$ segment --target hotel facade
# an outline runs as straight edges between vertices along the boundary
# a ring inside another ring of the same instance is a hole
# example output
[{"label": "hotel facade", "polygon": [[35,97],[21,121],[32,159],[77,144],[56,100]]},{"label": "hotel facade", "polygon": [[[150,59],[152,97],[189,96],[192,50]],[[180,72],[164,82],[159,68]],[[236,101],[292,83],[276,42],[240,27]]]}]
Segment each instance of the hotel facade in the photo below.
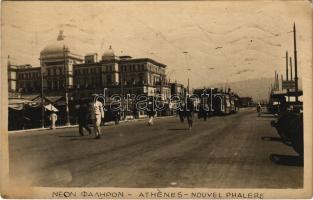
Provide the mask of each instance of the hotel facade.
[{"label": "hotel facade", "polygon": [[143,94],[149,96],[161,95],[163,100],[169,100],[171,93],[171,87],[166,78],[166,65],[149,58],[133,58],[127,55],[121,56],[116,56],[111,46],[102,54],[101,58],[95,53],[82,56],[72,49],[64,38],[61,30],[54,44],[47,45],[40,53],[40,67],[34,67],[30,65],[13,65],[8,60],[8,81],[9,97],[43,94],[45,96],[64,96],[67,91],[70,100],[74,101],[81,98],[87,98],[92,94],[103,94],[105,89],[106,96],[119,95],[125,96],[131,94]]}]

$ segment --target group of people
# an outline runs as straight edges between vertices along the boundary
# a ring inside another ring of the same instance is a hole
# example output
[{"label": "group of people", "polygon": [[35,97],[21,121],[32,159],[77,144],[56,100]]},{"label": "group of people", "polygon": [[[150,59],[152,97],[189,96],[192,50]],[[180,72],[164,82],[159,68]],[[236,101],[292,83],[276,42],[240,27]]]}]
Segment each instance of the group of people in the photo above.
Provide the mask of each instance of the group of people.
[{"label": "group of people", "polygon": [[182,102],[181,106],[178,112],[180,119],[181,123],[185,122],[184,121],[184,118],[187,118],[188,126],[189,130],[193,129],[192,128],[193,122],[193,113],[194,109],[193,102],[192,103],[191,99],[187,99],[187,101],[186,102]]},{"label": "group of people", "polygon": [[77,114],[79,129],[79,133],[82,137],[84,134],[84,129],[86,129],[91,136],[92,132],[88,125],[89,118],[89,116],[91,120],[93,125],[95,135],[95,139],[100,139],[101,131],[100,124],[101,126],[101,121],[104,117],[104,113],[103,104],[99,101],[96,100],[93,95],[88,102],[85,102],[81,100],[79,105],[78,106],[77,110]]},{"label": "group of people", "polygon": [[[104,117],[104,107],[102,103],[94,98],[95,97],[90,97],[89,101],[85,101],[81,100],[77,108],[77,116],[79,128],[79,133],[82,137],[84,134],[84,129],[86,129],[90,135],[92,134],[92,130],[91,129],[88,125],[89,119],[91,119],[95,136],[95,139],[100,139],[101,131],[101,122]],[[192,128],[193,122],[193,112],[194,110],[193,103],[189,98],[186,102],[182,102],[181,107],[178,112],[179,114],[180,120],[183,124],[185,118],[187,119],[189,130],[193,129]],[[148,102],[147,112],[148,118],[148,125],[151,126],[154,124],[153,120],[156,115],[156,112],[154,106],[152,102]]]},{"label": "group of people", "polygon": [[[192,100],[188,98],[186,102],[181,102],[181,106],[178,110],[178,113],[181,123],[184,123],[184,119],[186,118],[188,123],[188,127],[190,131],[191,130],[193,125],[193,114],[194,108]],[[152,126],[154,124],[153,120],[156,114],[156,112],[152,102],[149,102],[148,105],[147,109],[148,121],[148,126]]]}]

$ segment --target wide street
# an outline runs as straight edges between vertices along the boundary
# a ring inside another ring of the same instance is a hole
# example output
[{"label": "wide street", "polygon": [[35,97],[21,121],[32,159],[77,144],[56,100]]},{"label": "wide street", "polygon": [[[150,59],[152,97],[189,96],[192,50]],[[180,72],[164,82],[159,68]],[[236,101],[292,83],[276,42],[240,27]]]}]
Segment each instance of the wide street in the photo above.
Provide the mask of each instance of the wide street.
[{"label": "wide street", "polygon": [[258,118],[254,108],[240,110],[237,114],[209,118],[206,122],[195,118],[192,131],[187,130],[187,123],[181,124],[177,117],[169,117],[156,119],[154,126],[147,126],[147,120],[124,123],[102,127],[101,140],[96,140],[87,135],[82,137],[78,136],[78,128],[72,128],[19,133],[10,133],[9,139],[10,165],[10,174],[13,181],[34,186],[113,187],[175,187],[232,188],[302,188],[303,167],[274,164],[269,158],[270,154],[297,155],[292,148],[287,146],[280,142],[275,129],[270,126],[270,121],[274,119],[269,113]]}]

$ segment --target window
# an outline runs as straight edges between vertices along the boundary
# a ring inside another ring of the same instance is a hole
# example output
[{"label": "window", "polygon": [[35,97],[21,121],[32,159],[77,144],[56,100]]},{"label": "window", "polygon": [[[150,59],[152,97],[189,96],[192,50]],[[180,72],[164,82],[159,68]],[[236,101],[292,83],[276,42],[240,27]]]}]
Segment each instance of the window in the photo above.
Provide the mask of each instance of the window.
[{"label": "window", "polygon": [[143,84],[143,77],[144,76],[140,75],[139,80],[139,84]]},{"label": "window", "polygon": [[101,82],[101,78],[100,77],[96,77],[98,78],[95,78],[95,85],[98,86],[99,86]]},{"label": "window", "polygon": [[112,82],[112,78],[110,74],[108,75],[107,76],[107,84],[110,84]]},{"label": "window", "polygon": [[47,88],[50,89],[51,89],[51,83],[48,79],[47,84]]}]

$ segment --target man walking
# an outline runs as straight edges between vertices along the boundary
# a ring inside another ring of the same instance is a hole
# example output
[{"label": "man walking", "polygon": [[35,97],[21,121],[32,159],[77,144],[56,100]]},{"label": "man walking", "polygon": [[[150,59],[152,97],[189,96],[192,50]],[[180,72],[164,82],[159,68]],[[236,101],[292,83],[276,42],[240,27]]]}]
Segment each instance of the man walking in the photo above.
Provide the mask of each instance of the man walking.
[{"label": "man walking", "polygon": [[185,107],[185,111],[188,123],[189,130],[193,129],[192,128],[193,122],[193,103],[191,99],[189,98],[188,97],[187,102]]},{"label": "man walking", "polygon": [[257,108],[258,117],[262,116],[261,115],[262,108],[260,103],[258,103]]},{"label": "man walking", "polygon": [[178,112],[181,124],[182,123],[184,122],[184,118],[186,113],[185,112],[185,104],[186,103],[182,102],[180,107],[179,108]]},{"label": "man walking", "polygon": [[93,95],[91,99],[90,105],[90,109],[91,117],[93,123],[95,135],[96,135],[95,139],[100,139],[101,131],[100,124],[101,126],[101,118],[104,118],[104,114],[103,105],[100,101],[97,100],[96,95]]},{"label": "man walking", "polygon": [[154,109],[153,102],[149,102],[148,104],[148,108],[147,113],[149,118],[148,125],[151,126],[153,125],[153,120],[156,113]]},{"label": "man walking", "polygon": [[88,106],[86,102],[83,102],[81,99],[79,107],[77,111],[78,122],[79,126],[79,132],[81,136],[83,136],[84,128],[89,132],[89,135],[91,135],[91,130],[88,125],[88,117],[89,115]]},{"label": "man walking", "polygon": [[56,129],[56,126],[55,126],[57,119],[57,113],[56,115],[55,111],[52,111],[50,115],[51,125],[51,129],[54,130]]}]

